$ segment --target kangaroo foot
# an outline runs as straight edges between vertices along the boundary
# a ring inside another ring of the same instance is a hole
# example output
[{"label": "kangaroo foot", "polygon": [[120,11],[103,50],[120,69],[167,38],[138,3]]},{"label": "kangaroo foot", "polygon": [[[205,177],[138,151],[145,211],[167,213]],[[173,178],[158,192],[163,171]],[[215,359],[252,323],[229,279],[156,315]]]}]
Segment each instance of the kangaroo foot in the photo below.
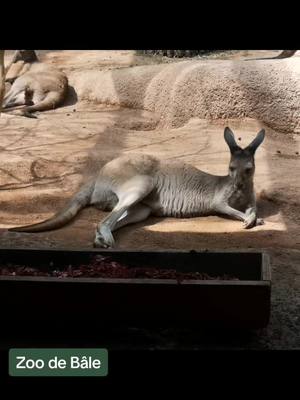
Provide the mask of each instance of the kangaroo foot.
[{"label": "kangaroo foot", "polygon": [[97,231],[96,234],[93,246],[97,248],[111,248],[115,247],[115,241],[111,232],[107,227],[103,226],[101,226],[100,231]]}]

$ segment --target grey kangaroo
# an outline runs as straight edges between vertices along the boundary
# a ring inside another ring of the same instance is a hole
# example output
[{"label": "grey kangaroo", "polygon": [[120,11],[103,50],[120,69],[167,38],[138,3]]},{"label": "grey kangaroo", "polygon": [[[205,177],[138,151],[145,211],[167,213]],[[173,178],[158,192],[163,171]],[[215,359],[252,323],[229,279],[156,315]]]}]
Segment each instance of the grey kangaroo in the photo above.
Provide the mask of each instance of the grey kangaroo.
[{"label": "grey kangaroo", "polygon": [[66,97],[68,88],[68,80],[65,74],[52,66],[40,62],[33,51],[33,56],[25,58],[21,50],[14,56],[11,64],[7,69],[7,73],[6,82],[12,84],[5,95],[3,102],[3,112],[7,112],[19,110],[21,114],[20,115],[32,118],[36,118],[34,112],[47,110],[55,108],[61,104]]},{"label": "grey kangaroo", "polygon": [[105,211],[111,211],[105,219],[100,222],[96,229],[94,246],[103,248],[114,247],[115,243],[112,232],[128,224],[135,223],[147,219],[149,215],[182,218],[221,214],[243,221],[244,228],[248,229],[264,223],[257,215],[256,203],[253,180],[255,169],[254,154],[259,145],[264,141],[265,131],[261,130],[250,144],[244,150],[237,145],[232,131],[226,126],[224,133],[225,140],[229,147],[231,154],[229,169],[229,174],[225,176],[217,176],[206,173],[190,165],[174,161],[163,161],[149,155],[124,155],[109,162],[100,169],[98,176],[90,181],[72,198],[67,206],[53,217],[43,222],[28,226],[13,228],[9,231],[24,232],[39,232],[59,228],[66,224],[83,208],[89,205],[93,205]]}]

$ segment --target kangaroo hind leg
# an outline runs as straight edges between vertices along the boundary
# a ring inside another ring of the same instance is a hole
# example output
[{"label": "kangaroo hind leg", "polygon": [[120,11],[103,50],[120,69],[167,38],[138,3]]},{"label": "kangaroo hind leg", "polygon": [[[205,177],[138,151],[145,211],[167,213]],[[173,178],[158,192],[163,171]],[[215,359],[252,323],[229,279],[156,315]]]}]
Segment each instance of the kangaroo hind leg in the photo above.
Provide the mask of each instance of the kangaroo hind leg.
[{"label": "kangaroo hind leg", "polygon": [[32,113],[34,113],[39,111],[43,111],[53,109],[57,106],[60,100],[60,95],[56,92],[50,92],[46,94],[46,96],[39,92],[35,92],[33,95],[32,100],[34,104],[24,107],[21,111],[21,115],[30,118],[36,118],[38,117]]},{"label": "kangaroo hind leg", "polygon": [[4,111],[13,111],[15,107],[18,107],[26,105],[25,100],[25,91],[20,90],[15,88],[12,86],[9,91],[5,94],[3,101],[3,107]]},{"label": "kangaroo hind leg", "polygon": [[151,210],[147,207],[140,204],[141,201],[150,193],[153,188],[153,183],[151,178],[146,176],[139,176],[133,178],[121,185],[116,194],[117,194],[119,201],[110,214],[97,226],[94,244],[95,247],[114,247],[115,243],[112,232],[117,229],[128,224],[140,221],[146,219],[149,215]]},{"label": "kangaroo hind leg", "polygon": [[119,229],[124,226],[135,223],[143,221],[147,219],[151,213],[151,208],[143,204],[139,203],[131,207],[123,214],[121,218],[119,218],[113,230],[115,231]]}]

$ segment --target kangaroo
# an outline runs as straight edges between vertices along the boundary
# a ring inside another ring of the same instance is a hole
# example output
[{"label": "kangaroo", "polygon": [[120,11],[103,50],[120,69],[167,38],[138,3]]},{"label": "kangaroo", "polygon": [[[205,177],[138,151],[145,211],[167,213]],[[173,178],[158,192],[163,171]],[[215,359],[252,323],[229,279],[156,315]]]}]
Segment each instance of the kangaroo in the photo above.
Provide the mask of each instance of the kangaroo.
[{"label": "kangaroo", "polygon": [[66,96],[68,87],[68,79],[64,73],[53,67],[40,62],[37,58],[33,58],[24,60],[14,57],[14,62],[7,72],[7,76],[6,81],[12,84],[5,96],[3,102],[3,112],[8,112],[16,110],[20,110],[22,116],[33,118],[37,118],[33,113],[37,111],[42,111],[55,108],[62,103]]},{"label": "kangaroo", "polygon": [[272,57],[268,57],[254,58],[246,59],[245,61],[265,60],[270,60],[283,59],[292,57],[298,50],[283,50],[281,53],[276,56]]},{"label": "kangaroo", "polygon": [[39,62],[36,54],[34,50],[16,50],[10,62],[5,69],[5,81],[11,84],[20,76],[29,70],[31,65],[35,62]]},{"label": "kangaroo", "polygon": [[259,145],[264,141],[265,131],[261,130],[250,144],[244,150],[237,145],[232,131],[226,126],[224,133],[225,140],[229,147],[231,154],[229,166],[229,174],[225,176],[218,176],[209,174],[187,164],[176,161],[168,161],[160,160],[150,155],[124,155],[110,161],[101,168],[97,176],[86,183],[80,191],[72,198],[67,206],[53,217],[43,222],[28,226],[13,228],[9,231],[22,232],[40,232],[59,228],[66,224],[83,208],[89,205],[93,205],[104,211],[111,211],[107,217],[97,225],[94,246],[103,248],[114,247],[115,243],[112,232],[128,224],[135,223],[147,219],[150,214],[155,216],[183,218],[221,214],[243,221],[244,228],[248,229],[264,223],[262,219],[257,217],[257,211],[253,180],[255,169],[254,154]]}]

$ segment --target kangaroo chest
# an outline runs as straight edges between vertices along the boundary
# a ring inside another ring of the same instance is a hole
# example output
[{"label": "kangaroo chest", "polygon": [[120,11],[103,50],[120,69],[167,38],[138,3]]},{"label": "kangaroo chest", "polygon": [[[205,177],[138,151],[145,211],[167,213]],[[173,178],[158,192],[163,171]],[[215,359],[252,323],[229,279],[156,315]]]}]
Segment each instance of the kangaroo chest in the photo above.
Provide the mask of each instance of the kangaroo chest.
[{"label": "kangaroo chest", "polygon": [[251,195],[249,191],[250,190],[240,189],[231,189],[233,190],[229,192],[227,196],[227,202],[231,207],[241,211],[245,211],[249,204]]}]

